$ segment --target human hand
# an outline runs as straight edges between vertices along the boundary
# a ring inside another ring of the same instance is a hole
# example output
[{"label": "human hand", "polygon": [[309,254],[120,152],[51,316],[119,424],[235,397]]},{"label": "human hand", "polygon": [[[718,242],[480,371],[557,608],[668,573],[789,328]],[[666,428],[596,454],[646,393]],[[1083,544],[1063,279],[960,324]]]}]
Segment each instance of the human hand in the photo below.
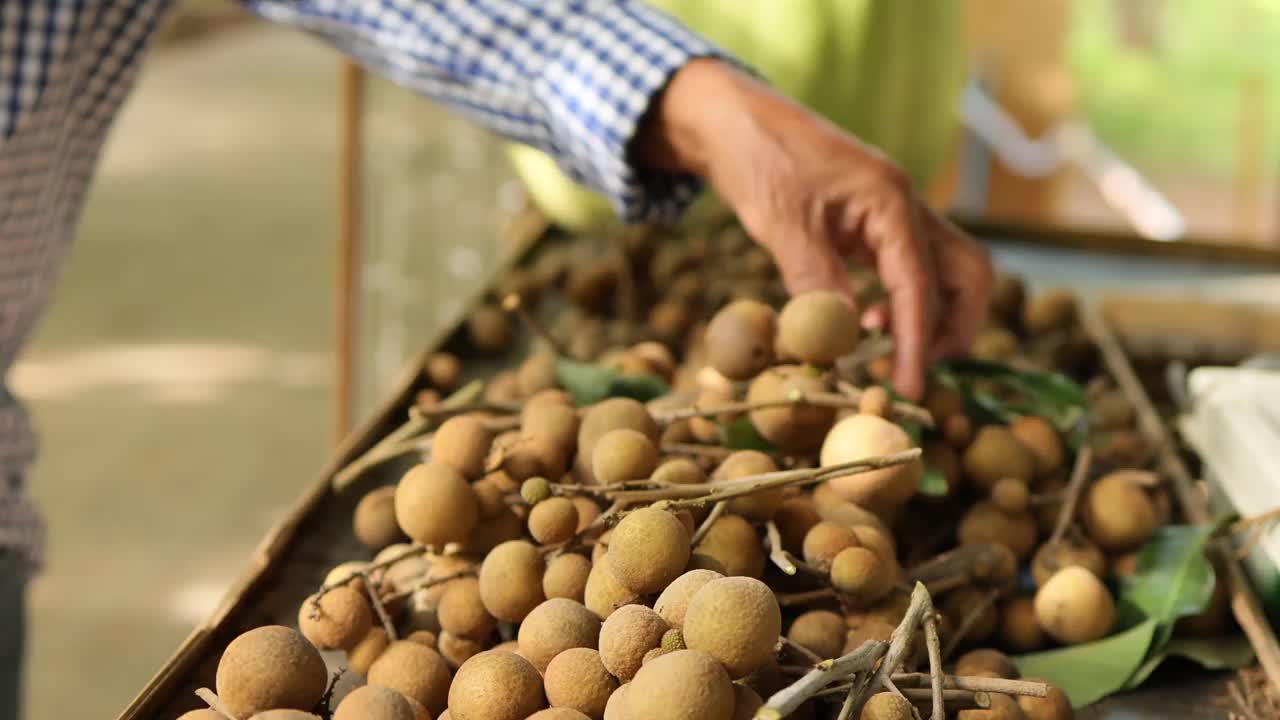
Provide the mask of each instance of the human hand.
[{"label": "human hand", "polygon": [[719,195],[735,210],[748,233],[772,254],[792,295],[814,289],[836,290],[854,304],[846,259],[856,257],[875,267],[888,294],[888,305],[863,310],[864,324],[888,326],[896,340],[894,386],[906,396],[917,400],[923,394],[925,364],[966,350],[984,319],[994,279],[990,256],[981,245],[945,221],[921,201],[905,174],[877,151],[731,67],[715,60],[697,60],[676,73],[640,137],[641,160],[662,168],[694,172],[708,179]]}]

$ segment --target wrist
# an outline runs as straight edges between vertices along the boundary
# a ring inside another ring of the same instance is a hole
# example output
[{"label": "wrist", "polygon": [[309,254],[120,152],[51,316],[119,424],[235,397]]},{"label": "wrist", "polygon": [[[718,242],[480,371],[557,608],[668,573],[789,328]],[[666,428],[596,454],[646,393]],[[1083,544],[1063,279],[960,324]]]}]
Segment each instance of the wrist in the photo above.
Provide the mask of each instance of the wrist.
[{"label": "wrist", "polygon": [[754,82],[728,64],[713,58],[697,58],[676,71],[643,122],[636,143],[636,161],[640,166],[670,172],[690,173],[713,181],[725,152],[721,148],[729,147],[733,142],[730,138],[748,116],[744,94],[744,82]]}]

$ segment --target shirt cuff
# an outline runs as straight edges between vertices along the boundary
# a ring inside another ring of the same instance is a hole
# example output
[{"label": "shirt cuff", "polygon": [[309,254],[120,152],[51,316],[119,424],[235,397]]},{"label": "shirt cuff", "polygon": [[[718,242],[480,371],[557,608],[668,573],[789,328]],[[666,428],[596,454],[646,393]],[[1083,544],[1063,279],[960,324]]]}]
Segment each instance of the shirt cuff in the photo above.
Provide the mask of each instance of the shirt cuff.
[{"label": "shirt cuff", "polygon": [[699,196],[704,183],[693,175],[642,169],[632,164],[629,149],[643,117],[675,72],[696,58],[711,57],[733,62],[731,57],[666,14],[638,2],[605,0],[585,3],[583,11],[569,16],[559,37],[560,47],[548,53],[547,62],[533,89],[534,98],[543,105],[549,128],[549,150],[572,179],[603,193],[626,223],[672,223]]}]

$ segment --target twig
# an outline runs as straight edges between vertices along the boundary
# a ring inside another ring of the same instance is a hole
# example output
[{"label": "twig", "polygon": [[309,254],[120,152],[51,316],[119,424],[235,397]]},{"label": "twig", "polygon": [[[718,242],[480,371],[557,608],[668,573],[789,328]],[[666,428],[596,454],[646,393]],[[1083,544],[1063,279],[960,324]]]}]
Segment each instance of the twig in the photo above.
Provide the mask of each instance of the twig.
[{"label": "twig", "polygon": [[836,720],[851,720],[852,715],[859,703],[858,699],[860,694],[858,683],[851,683],[850,688],[843,701]]},{"label": "twig", "polygon": [[902,620],[891,635],[889,647],[874,676],[860,686],[856,691],[856,705],[860,707],[865,700],[868,692],[876,687],[885,686],[885,682],[900,663],[906,651],[914,639],[916,631],[925,612],[932,611],[932,601],[928,591],[922,583],[917,583],[913,589],[909,605]]},{"label": "twig", "polygon": [[682,443],[669,442],[661,444],[661,449],[664,454],[671,454],[698,457],[706,457],[716,460],[723,460],[735,452],[731,448],[715,445],[705,445],[693,443]]},{"label": "twig", "polygon": [[1031,506],[1035,506],[1050,505],[1062,502],[1065,497],[1065,490],[1059,490],[1057,491],[1047,491],[1030,495],[1028,501]]},{"label": "twig", "polygon": [[393,602],[411,596],[418,591],[432,587],[458,579],[474,576],[479,572],[476,568],[467,568],[441,577],[424,579],[407,588],[388,595],[384,602]]},{"label": "twig", "polygon": [[728,505],[728,501],[720,501],[715,504],[696,530],[691,539],[691,546],[696,546],[705,536],[709,531],[711,527],[724,513],[727,509]]},{"label": "twig", "polygon": [[803,646],[796,643],[784,636],[779,636],[779,646],[789,649],[805,658],[809,662],[814,665],[821,663],[824,659]]},{"label": "twig", "polygon": [[[907,402],[894,400],[890,405],[890,411],[897,419],[922,423],[925,427],[931,429],[935,427],[935,420],[926,408]],[[856,387],[847,381],[839,379],[837,386],[841,393],[854,402],[860,402],[864,390]]]},{"label": "twig", "polygon": [[[943,689],[943,703],[948,710],[984,709],[990,707],[990,695],[984,691],[973,691],[958,689]],[[933,699],[932,690],[927,688],[901,688],[899,692],[906,699],[916,705],[928,704],[933,705]],[[854,683],[845,683],[831,686],[815,694],[815,697],[822,697],[845,694],[853,687]]]},{"label": "twig", "polygon": [[1252,703],[1248,701],[1240,687],[1234,680],[1227,683],[1229,693],[1232,698],[1241,709],[1248,720],[1260,720],[1256,713]]},{"label": "twig", "polygon": [[393,643],[399,639],[395,626],[388,614],[380,597],[378,592],[367,571],[360,573],[362,579],[371,604],[387,634],[388,639]]},{"label": "twig", "polygon": [[944,698],[942,659],[940,644],[937,628],[937,618],[935,609],[930,607],[923,619],[927,651],[930,668],[932,715],[932,720],[946,720],[946,708]]},{"label": "twig", "polygon": [[[1048,696],[1048,685],[1040,682],[994,678],[982,676],[964,676],[944,675],[943,680],[943,689],[953,689],[999,693],[1016,696],[1043,697]],[[902,673],[893,675],[893,680],[901,687],[917,687],[922,688],[932,683],[931,674],[925,673]]]},{"label": "twig", "polygon": [[337,688],[337,684],[348,669],[344,667],[340,667],[333,672],[324,694],[314,708],[317,714],[321,714],[325,717],[329,717],[329,709],[332,700]]},{"label": "twig", "polygon": [[786,575],[795,575],[798,570],[790,554],[783,548],[779,529],[774,521],[770,520],[766,524],[766,531],[769,544],[771,549],[770,556],[771,561],[781,569]]},{"label": "twig", "polygon": [[1001,593],[1001,589],[991,589],[969,610],[949,638],[946,646],[943,651],[943,658],[950,658],[964,640],[966,636],[981,617],[989,610]]},{"label": "twig", "polygon": [[416,545],[392,557],[380,562],[369,565],[359,570],[355,570],[338,580],[321,586],[313,598],[317,601],[327,593],[339,587],[345,586],[353,580],[361,578],[368,584],[368,575],[376,571],[386,569],[404,560],[427,554],[429,547],[421,545]]},{"label": "twig", "polygon": [[790,593],[774,593],[780,606],[785,607],[808,604],[814,601],[832,599],[838,598],[836,592],[831,587],[827,587],[809,591]]},{"label": "twig", "polygon": [[918,564],[906,571],[905,578],[910,582],[923,582],[931,594],[940,594],[977,580],[986,580],[996,568],[1009,561],[1010,551],[1002,546],[990,542],[959,547]]},{"label": "twig", "polygon": [[503,310],[509,313],[517,315],[530,329],[536,336],[543,340],[556,355],[562,357],[569,357],[567,349],[562,342],[551,333],[525,306],[522,296],[517,293],[510,293],[503,298],[502,303]]},{"label": "twig", "polygon": [[224,716],[230,720],[235,720],[234,716],[227,711],[216,694],[211,689],[200,687],[193,692],[208,705],[211,710]]},{"label": "twig", "polygon": [[854,651],[839,658],[823,661],[795,682],[771,696],[765,704],[753,715],[753,720],[780,720],[788,715],[833,680],[869,670],[884,656],[889,646],[882,641],[868,640]]},{"label": "twig", "polygon": [[1054,530],[1046,544],[1053,546],[1060,543],[1074,517],[1079,500],[1087,480],[1092,461],[1092,449],[1086,444],[1078,452],[1070,480],[1066,489],[1063,503],[1060,509]]},{"label": "twig", "polygon": [[335,492],[340,492],[350,485],[371,468],[400,456],[416,448],[404,442],[423,433],[441,416],[467,406],[479,399],[484,389],[484,381],[474,380],[453,393],[429,413],[413,407],[406,422],[385,436],[372,447],[334,475],[330,483]]}]

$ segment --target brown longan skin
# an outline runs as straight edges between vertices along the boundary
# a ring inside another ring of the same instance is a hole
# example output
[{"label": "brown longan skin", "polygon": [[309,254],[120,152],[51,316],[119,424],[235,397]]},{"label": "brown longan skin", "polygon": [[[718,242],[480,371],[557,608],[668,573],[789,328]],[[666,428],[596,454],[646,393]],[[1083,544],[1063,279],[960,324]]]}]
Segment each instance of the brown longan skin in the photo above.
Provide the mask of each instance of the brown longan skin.
[{"label": "brown longan skin", "polygon": [[457,636],[483,642],[492,634],[496,626],[496,619],[486,611],[481,598],[478,579],[468,577],[451,581],[448,588],[440,600],[438,610],[439,623],[443,630]]},{"label": "brown longan skin", "polygon": [[199,709],[185,713],[178,718],[178,720],[226,720],[225,716],[211,709]]},{"label": "brown longan skin", "polygon": [[373,627],[363,639],[348,651],[347,661],[351,670],[362,676],[366,677],[372,664],[390,644],[390,640],[385,629],[381,627]]},{"label": "brown longan skin", "polygon": [[554,708],[571,708],[591,718],[601,718],[604,714],[609,698],[618,687],[619,681],[605,667],[598,651],[587,648],[573,648],[562,652],[552,659],[544,673],[544,689],[550,705]]},{"label": "brown longan skin", "polygon": [[629,684],[625,683],[619,686],[610,697],[603,715],[603,720],[627,720],[626,713],[626,697]]},{"label": "brown longan skin", "polygon": [[1050,476],[1063,466],[1065,459],[1065,448],[1055,428],[1043,418],[1035,416],[1024,416],[1013,421],[1009,426],[1010,431],[1031,453],[1034,463],[1036,477],[1041,478]]},{"label": "brown longan skin", "polygon": [[510,652],[491,650],[475,655],[463,664],[448,691],[448,707],[451,720],[521,720],[546,707],[542,678],[535,667],[525,658]]},{"label": "brown longan skin", "polygon": [[729,380],[748,380],[771,364],[777,329],[777,312],[771,307],[755,300],[738,300],[727,305],[713,316],[707,327],[704,343],[708,354],[708,364]]},{"label": "brown longan skin", "polygon": [[1027,680],[1038,682],[1044,682],[1049,685],[1048,695],[1044,698],[1034,697],[1018,697],[1016,701],[1025,716],[1025,720],[1072,720],[1075,716],[1069,699],[1063,691],[1057,686],[1050,684],[1043,678],[1027,678]]},{"label": "brown longan skin", "polygon": [[476,416],[460,415],[445,420],[436,431],[432,439],[431,451],[433,459],[452,467],[469,480],[478,479],[484,472],[486,459],[493,441],[493,435]]},{"label": "brown longan skin", "polygon": [[339,703],[331,720],[415,720],[413,708],[399,692],[386,688],[370,685],[366,685],[355,689]]},{"label": "brown longan skin", "polygon": [[[964,586],[946,594],[939,607],[951,627],[958,628],[973,608],[982,603],[985,593],[972,586]],[[985,643],[994,633],[999,623],[998,609],[993,604],[979,615],[962,640],[962,647],[971,647]]]},{"label": "brown longan skin", "polygon": [[699,589],[711,581],[724,577],[723,573],[707,569],[691,569],[672,581],[656,600],[654,610],[672,628],[682,628],[689,602]]},{"label": "brown longan skin", "polygon": [[991,496],[992,500],[999,508],[1007,513],[1024,513],[1028,511],[1030,506],[1030,492],[1026,483],[1019,479],[1007,478],[997,482],[992,489]]},{"label": "brown longan skin", "polygon": [[792,623],[787,632],[787,639],[824,659],[839,657],[843,648],[847,631],[845,619],[839,614],[826,610],[813,610],[799,615]]},{"label": "brown longan skin", "polygon": [[722,663],[733,679],[742,678],[764,665],[772,656],[774,646],[781,631],[781,615],[776,596],[768,586],[754,578],[729,577],[709,582],[694,595],[687,609],[682,630],[687,648],[705,651]]},{"label": "brown longan skin", "polygon": [[395,487],[388,486],[378,488],[366,494],[357,505],[353,517],[353,531],[358,540],[369,549],[375,552],[395,543],[402,542],[407,539],[397,523],[394,508]]},{"label": "brown longan skin", "polygon": [[227,711],[237,718],[245,718],[265,710],[283,708],[310,709],[318,703],[327,689],[328,679],[325,664],[318,650],[297,631],[281,626],[265,626],[243,633],[231,642],[221,656],[216,675],[217,694]]},{"label": "brown longan skin", "polygon": [[604,562],[596,561],[588,577],[584,592],[584,605],[603,620],[618,608],[639,601],[641,597],[621,583],[608,568]]},{"label": "brown longan skin", "polygon": [[862,547],[850,547],[841,551],[832,562],[830,572],[833,587],[844,596],[851,605],[858,607],[869,607],[885,596],[893,587],[894,575],[892,569],[872,550]]},{"label": "brown longan skin", "polygon": [[675,716],[685,720],[721,720],[732,716],[735,695],[731,681],[724,668],[711,655],[695,650],[683,650],[664,654],[644,666],[633,681],[626,686],[624,720],[669,720]]},{"label": "brown longan skin", "polygon": [[1102,549],[1115,554],[1139,548],[1153,533],[1160,523],[1155,505],[1143,487],[1133,479],[1133,475],[1126,471],[1117,471],[1102,477],[1089,487],[1083,500],[1082,515],[1088,536]]},{"label": "brown longan skin", "polygon": [[450,689],[451,675],[446,661],[436,650],[416,642],[401,640],[391,644],[372,665],[368,674],[368,684],[391,688],[399,692],[407,698],[419,702],[435,716],[447,707]]},{"label": "brown longan skin", "polygon": [[[863,458],[901,452],[914,447],[915,443],[901,427],[878,416],[855,414],[844,418],[834,425],[823,440],[820,456],[822,466],[826,467]],[[918,490],[923,472],[923,464],[918,458],[900,465],[834,478],[827,483],[838,497],[882,516],[889,516],[914,496]]]},{"label": "brown longan skin", "polygon": [[802,554],[804,537],[812,527],[822,520],[811,496],[803,494],[784,499],[779,505],[773,516],[773,520],[779,531],[784,549],[797,554]]},{"label": "brown longan skin", "polygon": [[1083,566],[1103,580],[1107,579],[1109,569],[1106,556],[1095,546],[1088,542],[1064,539],[1054,544],[1046,542],[1036,550],[1031,563],[1031,572],[1037,586],[1042,585],[1059,570],[1072,565]]},{"label": "brown longan skin", "polygon": [[861,545],[854,531],[851,527],[832,522],[822,521],[817,523],[806,533],[802,545],[802,553],[806,562],[822,570],[829,570],[835,557],[843,550]]},{"label": "brown longan skin", "polygon": [[527,718],[527,720],[591,720],[590,717],[576,710],[569,708],[549,708],[537,712]]},{"label": "brown longan skin", "polygon": [[990,501],[980,501],[969,508],[963,516],[957,529],[957,537],[961,545],[996,543],[1004,546],[1011,550],[1020,562],[1029,558],[1034,550],[1038,536],[1038,527],[1033,516],[1029,512],[1017,513],[1009,513],[1001,509]]},{"label": "brown longan skin", "polygon": [[1002,652],[991,648],[977,648],[967,652],[957,659],[953,674],[961,676],[970,676],[989,673],[1001,678],[1010,679],[1017,679],[1021,676],[1016,667],[1009,657]]},{"label": "brown longan skin", "polygon": [[542,672],[556,655],[566,650],[577,647],[594,648],[598,646],[601,630],[601,620],[581,603],[564,598],[553,598],[543,602],[530,612],[521,624],[517,636],[520,654]]},{"label": "brown longan skin", "polygon": [[609,550],[603,561],[618,581],[636,594],[658,593],[683,572],[691,555],[690,537],[684,525],[670,512],[650,507],[636,510],[625,516],[614,528],[610,537]]},{"label": "brown longan skin", "polygon": [[612,430],[626,428],[639,431],[655,442],[661,435],[660,429],[642,403],[628,398],[612,398],[600,402],[587,409],[579,426],[577,441],[579,460],[585,460],[588,471],[595,445],[606,433]]},{"label": "brown longan skin", "polygon": [[754,689],[742,683],[734,683],[733,687],[735,695],[733,720],[753,720],[757,710],[764,705],[764,701]]},{"label": "brown longan skin", "polygon": [[591,561],[582,555],[571,553],[566,553],[556,557],[549,562],[543,577],[543,591],[546,598],[565,598],[580,602],[584,601],[586,583],[592,567]]},{"label": "brown longan skin", "polygon": [[521,434],[526,437],[544,438],[559,448],[567,456],[576,451],[579,428],[579,420],[578,413],[572,405],[549,399],[541,400],[534,399],[528,402],[521,413]]},{"label": "brown longan skin", "polygon": [[362,593],[349,585],[332,589],[317,599],[315,594],[305,600],[299,610],[298,618],[299,628],[304,636],[318,648],[328,650],[352,648],[364,638],[373,625],[373,611]]},{"label": "brown longan skin", "polygon": [[459,386],[462,374],[462,363],[456,356],[449,353],[438,352],[433,354],[428,360],[425,370],[428,380],[435,388],[444,393],[452,392]]},{"label": "brown longan skin", "polygon": [[[729,482],[749,476],[778,471],[778,466],[771,456],[756,450],[740,450],[731,454],[717,467],[712,476],[715,482]],[[783,500],[783,491],[778,489],[755,493],[730,500],[727,507],[727,511],[755,520],[770,520]]]},{"label": "brown longan skin", "polygon": [[664,461],[655,469],[650,478],[653,482],[680,485],[706,483],[707,475],[696,462],[688,458],[679,457]]},{"label": "brown longan skin", "polygon": [[736,515],[726,514],[716,520],[694,550],[696,554],[707,555],[720,562],[724,567],[724,575],[743,576],[758,578],[763,575],[766,559],[761,545],[759,533],[746,519]]},{"label": "brown longan skin", "polygon": [[996,693],[989,693],[990,701],[990,707],[986,709],[972,709],[960,711],[957,715],[957,720],[1026,720],[1016,701],[1007,695]]},{"label": "brown longan skin", "polygon": [[619,428],[608,432],[599,438],[592,451],[592,469],[594,477],[599,484],[610,485],[632,480],[640,480],[648,478],[657,466],[659,458],[658,451],[652,439],[644,433],[628,428]]},{"label": "brown longan skin", "polygon": [[528,525],[530,533],[541,545],[552,545],[566,542],[575,535],[578,525],[578,511],[573,502],[565,497],[552,497],[537,504],[530,510]]},{"label": "brown longan skin", "polygon": [[437,650],[446,661],[450,669],[455,671],[471,657],[487,649],[487,643],[469,638],[454,635],[446,631],[442,631],[437,641]]},{"label": "brown longan skin", "polygon": [[1045,636],[1035,616],[1033,601],[1031,597],[1019,596],[1010,599],[1004,603],[1000,611],[1001,619],[999,630],[1000,646],[1013,653],[1024,653],[1033,652],[1044,647],[1046,643]]},{"label": "brown longan skin", "polygon": [[966,477],[979,491],[989,492],[996,483],[1005,478],[1013,478],[1029,483],[1034,479],[1036,472],[1035,457],[1006,426],[988,425],[978,430],[973,440],[963,455],[962,462]]},{"label": "brown longan skin", "polygon": [[526,357],[516,370],[517,383],[522,396],[527,398],[540,391],[557,388],[558,380],[555,357],[553,353],[547,352],[535,352]]},{"label": "brown longan skin", "polygon": [[911,720],[914,716],[912,711],[913,705],[904,698],[891,692],[879,692],[869,697],[860,714],[859,720]]},{"label": "brown longan skin", "polygon": [[654,610],[642,605],[627,605],[616,610],[606,618],[600,629],[599,638],[600,657],[606,669],[622,682],[630,682],[640,668],[645,653],[659,646],[663,636],[671,626]]},{"label": "brown longan skin", "polygon": [[[806,453],[816,450],[821,446],[824,437],[835,421],[835,409],[825,405],[805,404],[790,404],[781,406],[761,407],[750,411],[751,423],[763,437],[776,446],[789,452]],[[823,393],[829,390],[824,380],[811,374],[804,368],[792,365],[784,365],[771,368],[761,373],[750,383],[746,400],[751,404],[774,403],[789,400],[794,393],[806,394]]]},{"label": "brown longan skin", "polygon": [[424,545],[443,546],[452,542],[466,542],[479,519],[479,505],[474,492],[463,475],[451,466],[435,462],[413,466],[400,481],[395,492],[395,511],[398,524],[409,537]]},{"label": "brown longan skin", "polygon": [[860,335],[860,325],[852,307],[834,291],[818,290],[794,296],[784,307],[778,317],[777,345],[782,354],[810,364],[822,366],[831,364],[838,358],[851,352],[856,345]]},{"label": "brown longan skin", "polygon": [[512,321],[504,311],[494,305],[482,305],[475,310],[468,321],[467,327],[469,340],[477,349],[488,352],[499,352],[506,349],[512,341],[514,330]]},{"label": "brown longan skin", "polygon": [[521,540],[515,540],[502,543],[489,552],[481,566],[478,579],[481,598],[486,610],[497,619],[512,622],[519,622],[545,599],[542,592],[542,578],[545,568],[544,557],[533,544]]}]

